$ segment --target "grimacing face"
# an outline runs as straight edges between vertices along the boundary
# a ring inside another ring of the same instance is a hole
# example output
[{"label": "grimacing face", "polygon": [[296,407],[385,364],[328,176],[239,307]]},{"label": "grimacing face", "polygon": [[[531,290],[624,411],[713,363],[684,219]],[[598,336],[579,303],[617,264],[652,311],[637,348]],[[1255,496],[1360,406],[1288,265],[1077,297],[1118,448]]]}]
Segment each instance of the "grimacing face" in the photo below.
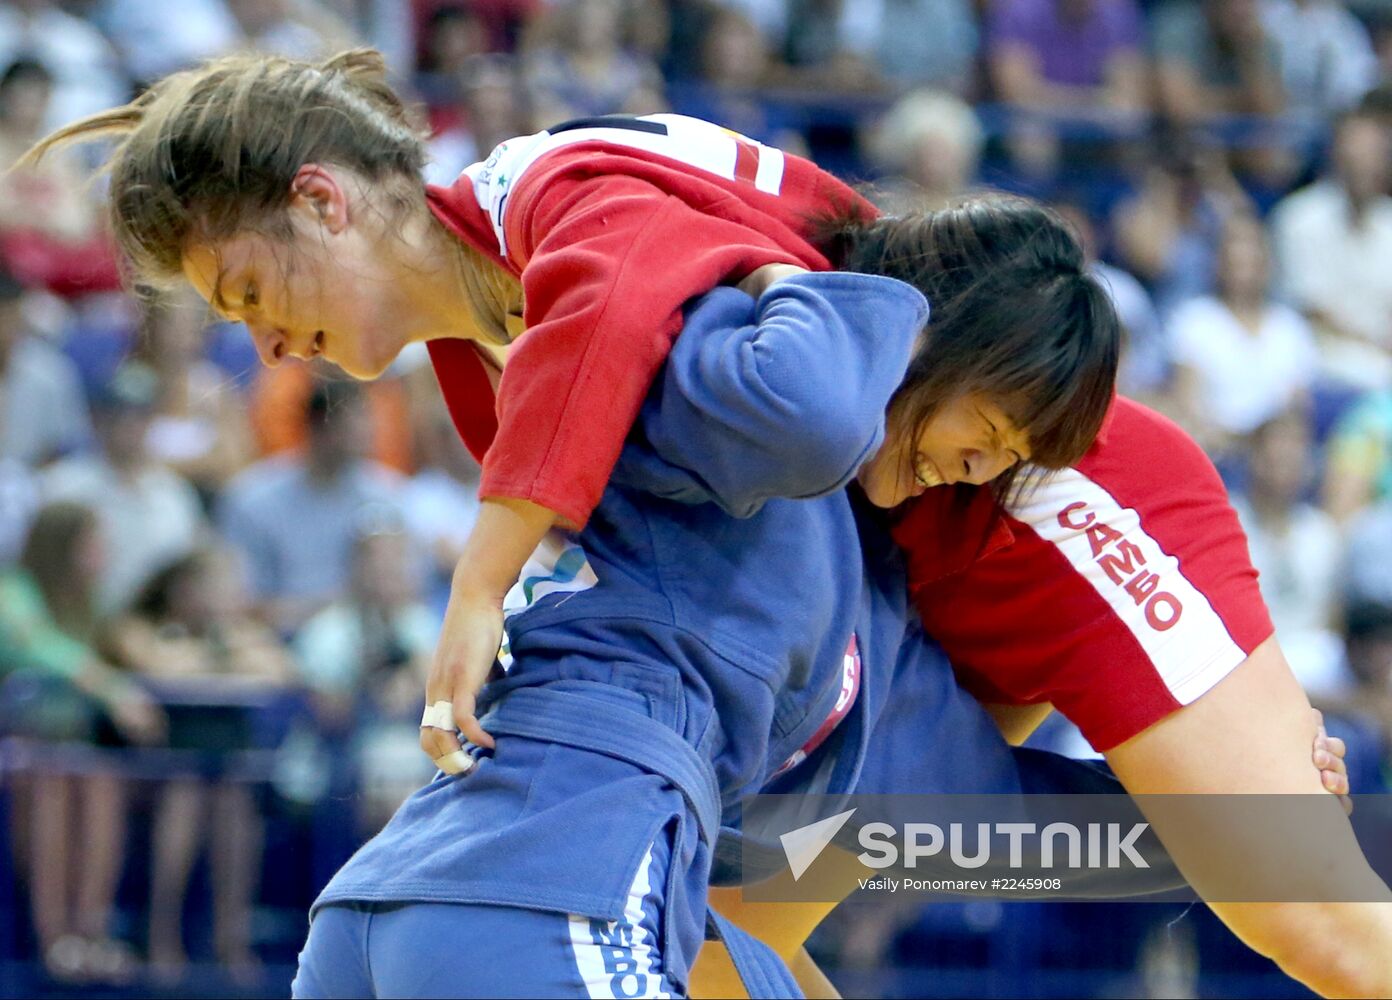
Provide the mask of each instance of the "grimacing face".
[{"label": "grimacing face", "polygon": [[890,430],[877,454],[861,467],[857,478],[871,503],[889,509],[934,487],[962,482],[979,485],[989,482],[1018,463],[1030,460],[1029,436],[1015,425],[1000,405],[977,393],[960,396],[938,409],[914,440]]}]

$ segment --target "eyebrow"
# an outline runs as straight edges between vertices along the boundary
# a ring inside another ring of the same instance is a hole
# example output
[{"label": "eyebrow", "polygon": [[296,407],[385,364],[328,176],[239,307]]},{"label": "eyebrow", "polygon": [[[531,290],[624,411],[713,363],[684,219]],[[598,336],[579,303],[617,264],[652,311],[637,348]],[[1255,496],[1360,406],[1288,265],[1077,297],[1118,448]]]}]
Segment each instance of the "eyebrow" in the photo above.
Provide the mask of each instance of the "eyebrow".
[{"label": "eyebrow", "polygon": [[1024,464],[1025,460],[1023,456],[1013,448],[1006,447],[1001,436],[998,428],[990,418],[982,410],[978,409],[979,413],[991,429],[993,446],[1007,451],[1014,456],[1016,462]]},{"label": "eyebrow", "polygon": [[223,296],[222,285],[228,269],[219,261],[218,270],[210,293],[210,305],[226,319],[229,307]]}]

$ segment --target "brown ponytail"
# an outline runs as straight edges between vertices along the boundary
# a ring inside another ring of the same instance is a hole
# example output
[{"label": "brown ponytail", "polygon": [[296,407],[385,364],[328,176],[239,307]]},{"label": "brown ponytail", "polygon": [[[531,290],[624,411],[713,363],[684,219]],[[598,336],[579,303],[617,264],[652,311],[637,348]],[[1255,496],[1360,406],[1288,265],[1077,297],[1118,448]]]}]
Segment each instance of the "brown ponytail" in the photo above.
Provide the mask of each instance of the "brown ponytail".
[{"label": "brown ponytail", "polygon": [[369,48],[345,51],[317,64],[264,55],[233,55],[164,78],[128,105],[68,125],[37,143],[20,162],[33,163],[54,147],[114,136],[118,141],[107,162],[111,226],[134,282],[159,289],[181,281],[183,256],[191,240],[218,240],[253,227],[288,236],[283,210],[290,200],[293,177],[304,163],[328,163],[352,170],[386,191],[398,210],[423,205],[421,173],[426,157],[423,127],[390,86],[382,56]]}]

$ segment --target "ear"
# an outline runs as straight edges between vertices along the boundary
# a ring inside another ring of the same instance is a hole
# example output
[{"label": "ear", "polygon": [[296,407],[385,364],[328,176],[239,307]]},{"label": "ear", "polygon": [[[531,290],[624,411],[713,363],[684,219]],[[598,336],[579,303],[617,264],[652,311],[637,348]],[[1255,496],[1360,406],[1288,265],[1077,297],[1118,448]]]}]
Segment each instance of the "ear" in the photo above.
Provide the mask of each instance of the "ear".
[{"label": "ear", "polygon": [[335,235],[341,233],[349,224],[349,208],[347,191],[330,167],[310,162],[300,167],[291,183],[291,209],[308,214]]}]

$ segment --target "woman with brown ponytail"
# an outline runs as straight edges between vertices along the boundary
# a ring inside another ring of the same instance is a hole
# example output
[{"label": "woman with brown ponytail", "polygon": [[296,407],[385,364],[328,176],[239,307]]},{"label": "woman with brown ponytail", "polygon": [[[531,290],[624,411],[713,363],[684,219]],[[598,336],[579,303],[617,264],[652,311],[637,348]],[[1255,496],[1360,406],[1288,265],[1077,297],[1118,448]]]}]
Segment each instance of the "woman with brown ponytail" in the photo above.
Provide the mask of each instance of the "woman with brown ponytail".
[{"label": "woman with brown ponytail", "polygon": [[[380,55],[360,49],[317,65],[259,56],[236,56],[166,78],[126,107],[73,124],[38,144],[33,156],[62,143],[113,134],[120,138],[110,163],[113,230],[137,281],[157,286],[189,281],[220,314],[246,322],[264,363],[319,356],[361,379],[379,376],[407,343],[428,340],[440,380],[457,389],[451,407],[470,447],[483,464],[480,515],[459,565],[429,686],[421,746],[446,770],[464,766],[454,726],[479,745],[492,745],[474,717],[473,701],[499,650],[505,595],[552,526],[583,527],[598,502],[644,394],[681,324],[680,308],[689,298],[774,262],[824,270],[829,264],[812,241],[810,219],[839,213],[869,219],[870,205],[815,165],[701,121],[670,115],[577,120],[504,143],[449,188],[426,187],[420,179],[426,150],[417,124],[387,84]],[[549,569],[562,547],[555,539],[536,556]]]}]

